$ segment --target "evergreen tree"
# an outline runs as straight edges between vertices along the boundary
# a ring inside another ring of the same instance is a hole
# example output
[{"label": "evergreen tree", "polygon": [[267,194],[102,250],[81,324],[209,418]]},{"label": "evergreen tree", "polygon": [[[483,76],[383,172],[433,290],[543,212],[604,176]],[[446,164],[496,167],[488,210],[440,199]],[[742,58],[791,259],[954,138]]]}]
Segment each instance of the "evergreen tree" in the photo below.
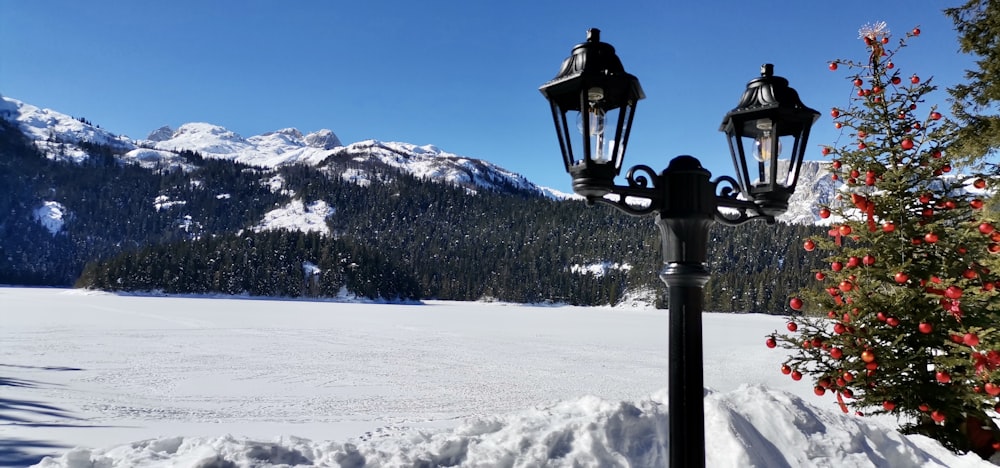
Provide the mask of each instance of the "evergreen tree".
[{"label": "evergreen tree", "polygon": [[958,142],[951,152],[979,156],[995,153],[1000,146],[1000,116],[997,105],[1000,101],[1000,2],[993,0],[968,0],[963,5],[945,10],[946,14],[952,18],[959,36],[960,51],[977,56],[976,69],[966,71],[967,82],[952,87],[948,90],[953,99],[952,112],[961,123]]},{"label": "evergreen tree", "polygon": [[820,211],[832,221],[829,235],[806,238],[804,250],[826,252],[828,265],[815,273],[821,288],[808,287],[790,301],[791,309],[818,312],[822,315],[794,317],[788,324],[789,333],[768,337],[767,346],[781,345],[791,351],[781,370],[798,379],[805,373],[815,380],[816,394],[832,393],[845,413],[850,406],[865,414],[889,413],[901,418],[904,432],[930,436],[956,452],[973,450],[983,455],[991,454],[996,426],[990,417],[1000,394],[1000,331],[1000,303],[996,287],[1000,244],[991,220],[984,215],[986,178],[977,172],[974,158],[952,152],[957,126],[924,102],[935,86],[893,63],[897,53],[920,29],[909,30],[892,50],[885,22],[861,28],[866,54],[864,61],[835,60],[830,69],[846,68],[856,93],[846,108],[831,110],[843,140],[822,150],[832,157],[833,176],[842,182],[835,202]]}]

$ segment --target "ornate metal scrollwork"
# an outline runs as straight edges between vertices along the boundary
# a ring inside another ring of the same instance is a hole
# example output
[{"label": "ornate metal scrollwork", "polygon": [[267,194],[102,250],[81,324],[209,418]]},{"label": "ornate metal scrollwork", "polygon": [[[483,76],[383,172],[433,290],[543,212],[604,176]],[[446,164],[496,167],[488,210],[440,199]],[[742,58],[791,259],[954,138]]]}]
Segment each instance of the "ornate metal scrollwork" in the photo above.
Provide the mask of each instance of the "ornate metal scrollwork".
[{"label": "ornate metal scrollwork", "polygon": [[[655,212],[659,209],[663,196],[657,185],[660,177],[652,168],[646,165],[638,165],[629,169],[626,175],[627,186],[615,186],[610,193],[617,195],[617,199],[597,198],[590,201],[610,205],[632,216],[644,216]],[[638,204],[629,203],[627,198],[636,198],[649,201]]]},{"label": "ornate metal scrollwork", "polygon": [[715,216],[715,220],[720,223],[733,226],[754,220],[763,220],[772,225],[775,221],[773,216],[763,214],[754,202],[738,198],[742,192],[738,182],[731,176],[720,176],[713,182],[716,186],[717,207]]},{"label": "ornate metal scrollwork", "polygon": [[[655,182],[658,176],[656,172],[650,167],[646,165],[638,165],[629,169],[626,175],[626,179],[630,187],[635,188],[650,188],[655,187]],[[637,172],[645,173],[645,175],[641,174],[637,174]]]}]

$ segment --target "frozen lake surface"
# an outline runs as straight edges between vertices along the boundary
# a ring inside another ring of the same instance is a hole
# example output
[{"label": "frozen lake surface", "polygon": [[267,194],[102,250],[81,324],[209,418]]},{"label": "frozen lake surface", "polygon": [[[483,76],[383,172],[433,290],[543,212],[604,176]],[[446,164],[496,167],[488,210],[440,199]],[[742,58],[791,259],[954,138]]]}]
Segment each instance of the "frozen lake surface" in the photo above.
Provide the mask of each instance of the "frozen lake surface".
[{"label": "frozen lake surface", "polygon": [[[95,460],[122,466],[196,466],[212,457],[260,466],[285,463],[346,465],[344,460],[365,460],[364,466],[408,466],[432,457],[469,466],[521,466],[545,458],[550,466],[570,466],[574,461],[609,466],[658,461],[663,443],[633,455],[595,452],[595,446],[621,444],[635,438],[664,439],[667,362],[667,313],[660,310],[530,306],[448,302],[402,305],[252,299],[123,296],[75,290],[0,287],[0,461],[28,464],[50,454],[43,466],[83,466]],[[954,457],[928,439],[903,437],[874,421],[840,414],[832,398],[816,398],[807,382],[793,382],[777,371],[783,355],[763,346],[764,335],[784,325],[781,316],[705,314],[705,382],[715,392],[705,401],[710,450],[717,466],[766,466],[779,459],[787,466],[830,466],[826,462],[864,463],[876,460],[920,460],[915,466],[979,466],[975,459]],[[835,441],[809,449],[783,446],[788,440],[809,440],[796,419],[801,411],[825,421],[819,439]],[[625,413],[638,417],[629,431],[587,442],[589,427],[623,419]],[[747,441],[745,424],[768,443]],[[792,414],[786,428],[774,412]],[[518,445],[539,445],[539,455]],[[562,445],[550,439],[564,433]]]}]

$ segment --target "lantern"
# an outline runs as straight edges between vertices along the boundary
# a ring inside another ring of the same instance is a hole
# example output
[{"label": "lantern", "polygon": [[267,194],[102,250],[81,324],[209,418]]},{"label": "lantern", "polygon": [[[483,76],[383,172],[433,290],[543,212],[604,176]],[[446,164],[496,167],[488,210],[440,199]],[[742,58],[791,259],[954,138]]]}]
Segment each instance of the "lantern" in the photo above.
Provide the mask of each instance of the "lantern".
[{"label": "lantern", "polygon": [[575,46],[555,78],[540,87],[540,91],[550,103],[558,139],[566,170],[572,175],[574,192],[587,197],[600,197],[610,192],[613,185],[613,179],[620,173],[637,101],[645,97],[637,78],[627,73],[611,45],[600,41],[600,30],[589,29],[586,42]]},{"label": "lantern", "polygon": [[720,130],[726,133],[738,179],[744,196],[755,203],[765,215],[778,216],[787,210],[788,202],[797,182],[811,126],[819,116],[818,112],[805,106],[794,89],[789,86],[785,78],[773,75],[773,65],[767,63],[761,67],[761,76],[749,82],[736,108],[726,114]]}]

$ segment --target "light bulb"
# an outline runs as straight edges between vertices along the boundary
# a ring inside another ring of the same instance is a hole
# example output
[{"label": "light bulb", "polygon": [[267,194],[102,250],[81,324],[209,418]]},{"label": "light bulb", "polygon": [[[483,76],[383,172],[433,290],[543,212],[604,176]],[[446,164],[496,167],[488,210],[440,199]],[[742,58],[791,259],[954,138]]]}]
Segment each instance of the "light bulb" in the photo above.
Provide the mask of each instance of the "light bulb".
[{"label": "light bulb", "polygon": [[[774,142],[772,132],[773,125],[770,119],[761,119],[756,125],[758,129],[762,131],[761,135],[756,138],[753,153],[754,158],[759,162],[767,162],[773,157],[772,150]],[[780,155],[781,149],[781,144],[779,140],[777,150]]]},{"label": "light bulb", "polygon": [[596,163],[606,163],[610,161],[610,154],[605,148],[605,133],[606,113],[597,103],[604,99],[604,90],[599,87],[592,87],[587,90],[588,106],[585,117],[583,112],[579,113],[577,125],[581,133],[584,133],[583,119],[587,117],[589,125],[589,137],[591,137],[594,146],[591,155],[591,159]]}]

